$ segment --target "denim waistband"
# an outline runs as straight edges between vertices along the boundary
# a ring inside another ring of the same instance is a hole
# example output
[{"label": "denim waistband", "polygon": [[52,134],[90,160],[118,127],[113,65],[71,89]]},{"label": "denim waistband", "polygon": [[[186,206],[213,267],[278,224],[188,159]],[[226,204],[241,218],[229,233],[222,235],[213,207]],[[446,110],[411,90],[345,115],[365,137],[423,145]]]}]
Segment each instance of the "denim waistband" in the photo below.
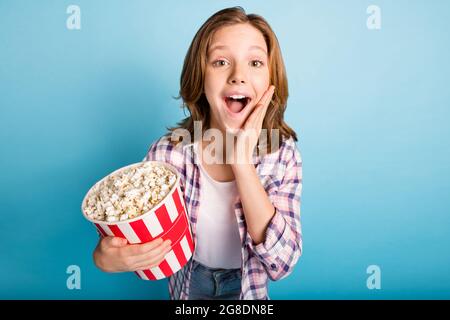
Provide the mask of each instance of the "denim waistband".
[{"label": "denim waistband", "polygon": [[242,275],[241,268],[230,269],[218,268],[212,268],[202,264],[200,262],[193,260],[189,298],[190,299],[229,299],[234,300],[239,299],[241,288],[241,283]]}]

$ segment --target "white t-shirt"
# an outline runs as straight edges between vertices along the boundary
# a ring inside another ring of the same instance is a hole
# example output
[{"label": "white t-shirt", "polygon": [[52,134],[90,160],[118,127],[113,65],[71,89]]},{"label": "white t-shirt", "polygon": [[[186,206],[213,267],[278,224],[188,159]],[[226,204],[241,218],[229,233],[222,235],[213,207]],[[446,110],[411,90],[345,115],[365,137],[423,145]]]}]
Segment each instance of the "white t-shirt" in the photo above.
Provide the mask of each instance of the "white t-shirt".
[{"label": "white t-shirt", "polygon": [[197,219],[197,240],[194,259],[202,264],[212,268],[223,268],[228,269],[237,268],[241,268],[241,243],[238,226],[234,210],[234,202],[238,194],[237,188],[235,180],[228,182],[220,182],[212,179],[198,160],[200,171],[200,178],[201,184],[200,193],[200,206]]}]

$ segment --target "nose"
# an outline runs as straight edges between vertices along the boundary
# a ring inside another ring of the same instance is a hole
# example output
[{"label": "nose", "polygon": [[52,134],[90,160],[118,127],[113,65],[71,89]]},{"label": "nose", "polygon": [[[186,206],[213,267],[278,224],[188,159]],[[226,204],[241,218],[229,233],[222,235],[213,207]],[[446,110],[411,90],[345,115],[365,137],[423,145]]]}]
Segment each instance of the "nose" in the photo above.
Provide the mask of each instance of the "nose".
[{"label": "nose", "polygon": [[245,73],[242,69],[242,68],[237,65],[233,68],[233,70],[231,74],[230,73],[229,82],[231,84],[245,84],[247,81],[245,74]]}]

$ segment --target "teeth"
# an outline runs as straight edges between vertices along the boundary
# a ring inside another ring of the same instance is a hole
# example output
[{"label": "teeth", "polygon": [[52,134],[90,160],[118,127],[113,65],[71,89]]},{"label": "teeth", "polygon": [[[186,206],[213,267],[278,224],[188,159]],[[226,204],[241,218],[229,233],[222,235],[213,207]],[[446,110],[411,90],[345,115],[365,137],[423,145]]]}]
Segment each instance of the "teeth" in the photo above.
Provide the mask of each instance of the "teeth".
[{"label": "teeth", "polygon": [[229,96],[229,98],[236,99],[240,99],[247,98],[245,96],[241,95],[231,95],[233,96]]}]

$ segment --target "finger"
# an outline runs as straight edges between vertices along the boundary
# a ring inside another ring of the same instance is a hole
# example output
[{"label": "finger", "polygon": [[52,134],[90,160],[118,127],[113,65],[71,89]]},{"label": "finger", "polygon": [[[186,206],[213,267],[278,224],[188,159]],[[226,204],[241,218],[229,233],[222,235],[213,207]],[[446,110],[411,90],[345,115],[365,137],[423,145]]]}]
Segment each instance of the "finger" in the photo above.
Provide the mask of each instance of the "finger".
[{"label": "finger", "polygon": [[275,86],[271,85],[266,91],[263,95],[259,101],[255,106],[252,111],[247,118],[244,123],[244,129],[255,128],[259,128],[262,124],[262,120],[258,120],[259,117],[262,112],[262,119],[263,119],[267,110],[267,108],[270,102],[274,92]]},{"label": "finger", "polygon": [[170,240],[168,240],[163,243],[155,248],[154,248],[149,251],[145,252],[145,253],[133,256],[133,263],[135,264],[145,260],[151,259],[153,257],[171,248],[171,244]]},{"label": "finger", "polygon": [[245,122],[244,129],[254,128],[255,126],[257,117],[260,109],[259,107],[255,107],[247,118]]},{"label": "finger", "polygon": [[154,240],[147,243],[141,244],[135,244],[128,247],[127,248],[126,254],[129,255],[134,256],[138,256],[144,254],[145,254],[163,244],[163,238],[159,238]]},{"label": "finger", "polygon": [[255,113],[258,109],[266,103],[271,91],[274,86],[272,86],[274,85],[270,86],[259,100],[253,107],[253,109],[251,113],[247,117],[246,121],[250,120],[251,115]]},{"label": "finger", "polygon": [[162,237],[157,239],[150,242],[146,243],[140,245],[140,248],[144,254],[154,249],[162,244],[166,243],[171,240],[169,240],[163,241]]},{"label": "finger", "polygon": [[159,265],[165,258],[168,253],[172,250],[170,246],[163,251],[158,254],[157,255],[147,259],[135,262],[135,268],[134,266],[135,271],[138,270],[142,270],[147,269],[151,267]]},{"label": "finger", "polygon": [[269,94],[264,104],[260,110],[261,111],[258,115],[256,122],[257,122],[257,127],[259,128],[261,127],[268,109],[268,107],[272,99],[274,93],[275,87],[273,86],[272,85],[269,89]]},{"label": "finger", "polygon": [[148,253],[136,256],[132,256],[128,258],[129,260],[130,265],[134,268],[137,266],[144,264],[142,263],[147,263],[148,265],[148,262],[153,260],[156,257],[162,254],[165,254],[168,249],[170,250],[171,249],[171,245],[167,245],[167,243],[164,243],[159,246]]},{"label": "finger", "polygon": [[270,102],[274,92],[275,86],[271,85],[266,91],[261,98],[258,103],[252,111],[252,112],[248,118],[247,121],[256,121],[254,125],[258,124],[257,118],[259,118],[259,114],[263,113],[263,117],[264,117],[267,110],[267,108]]},{"label": "finger", "polygon": [[170,250],[168,250],[150,259],[142,261],[136,264],[135,269],[140,270],[146,269],[157,266],[165,259]]},{"label": "finger", "polygon": [[109,236],[104,238],[104,242],[107,247],[122,247],[126,246],[128,242],[127,241],[125,238]]},{"label": "finger", "polygon": [[247,119],[244,126],[245,129],[251,129],[249,128],[259,129],[261,128],[262,122],[264,118],[268,108],[268,106],[260,105],[258,105],[258,107],[254,109],[250,115]]},{"label": "finger", "polygon": [[138,256],[139,260],[138,261],[147,259],[151,259],[151,258],[163,253],[171,250],[171,244],[170,240],[167,240],[161,245],[147,253],[142,255]]},{"label": "finger", "polygon": [[275,87],[276,86],[271,85],[266,91],[261,98],[257,105],[260,106],[261,106],[265,105],[269,103],[273,94]]},{"label": "finger", "polygon": [[266,92],[266,98],[263,104],[264,109],[264,115],[272,99],[275,89],[275,88],[272,84],[268,90],[268,92]]}]

